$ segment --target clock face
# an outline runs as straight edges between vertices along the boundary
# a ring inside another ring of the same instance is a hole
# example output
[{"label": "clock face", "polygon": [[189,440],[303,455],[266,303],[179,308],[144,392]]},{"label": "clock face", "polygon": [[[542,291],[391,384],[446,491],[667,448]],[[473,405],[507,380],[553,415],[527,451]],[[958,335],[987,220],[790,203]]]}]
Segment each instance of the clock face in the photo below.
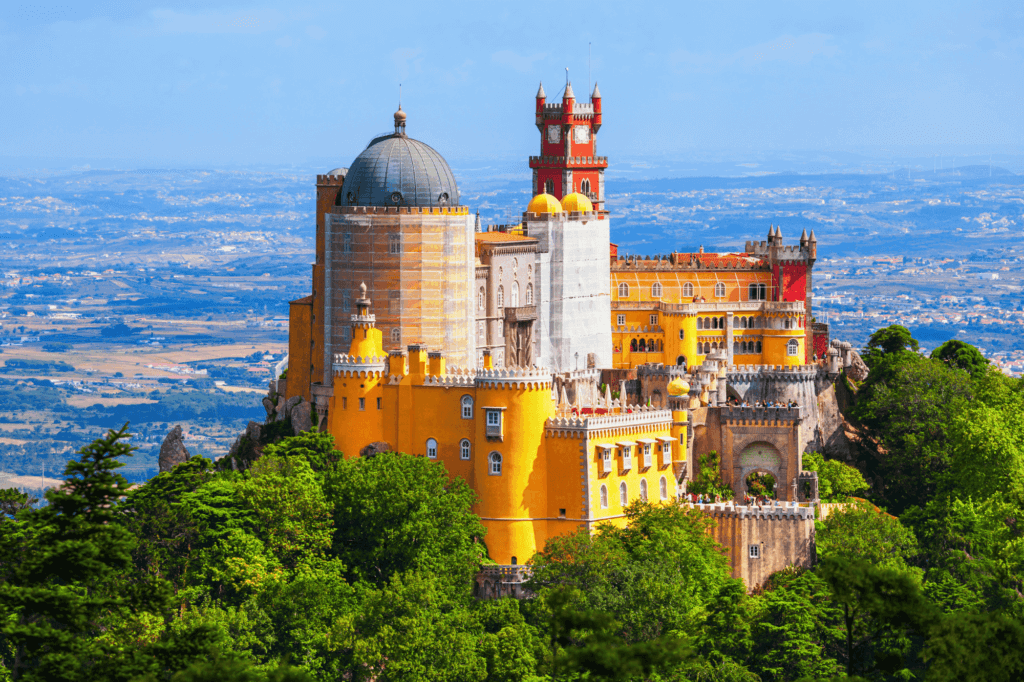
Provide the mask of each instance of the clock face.
[{"label": "clock face", "polygon": [[559,126],[555,125],[549,125],[547,128],[547,136],[548,142],[552,143],[556,143],[560,142],[561,136],[561,131]]},{"label": "clock face", "polygon": [[589,142],[590,138],[590,130],[589,126],[578,125],[574,127],[573,134],[574,142],[580,144]]}]

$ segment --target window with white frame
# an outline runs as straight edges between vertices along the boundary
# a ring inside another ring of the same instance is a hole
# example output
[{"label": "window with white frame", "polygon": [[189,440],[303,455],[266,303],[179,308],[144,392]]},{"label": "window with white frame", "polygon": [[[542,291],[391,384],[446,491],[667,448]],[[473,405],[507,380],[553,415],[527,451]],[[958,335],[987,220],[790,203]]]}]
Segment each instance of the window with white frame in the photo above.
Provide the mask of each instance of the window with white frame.
[{"label": "window with white frame", "polygon": [[625,508],[628,504],[628,494],[627,485],[624,481],[621,482],[619,487],[620,499],[620,505]]},{"label": "window with white frame", "polygon": [[612,461],[612,451],[610,447],[602,448],[602,473],[607,474],[611,473],[613,464]]},{"label": "window with white frame", "polygon": [[426,447],[427,457],[431,459],[437,459],[437,442],[435,439],[431,438],[426,441]]},{"label": "window with white frame", "polygon": [[662,441],[660,446],[662,455],[662,466],[669,466],[672,462],[672,441]]},{"label": "window with white frame", "polygon": [[787,356],[797,356],[799,353],[799,342],[795,339],[791,339],[787,344]]},{"label": "window with white frame", "polygon": [[630,445],[622,446],[622,451],[623,469],[631,469],[631,461],[632,449]]},{"label": "window with white frame", "polygon": [[489,475],[501,476],[502,472],[502,455],[496,451],[489,454]]},{"label": "window with white frame", "polygon": [[626,323],[626,317],[624,314],[621,314],[617,315],[617,325],[620,326],[624,326]]},{"label": "window with white frame", "polygon": [[499,409],[490,409],[484,408],[486,415],[485,426],[486,424],[486,436],[494,438],[503,438],[502,419],[502,411]]},{"label": "window with white frame", "polygon": [[648,485],[646,479],[641,479],[639,489],[640,487],[640,499],[645,502],[649,501],[648,500]]},{"label": "window with white frame", "polygon": [[395,344],[400,344],[401,340],[401,329],[396,327],[391,329],[390,336],[391,342]]},{"label": "window with white frame", "polygon": [[460,458],[463,460],[469,460],[471,455],[471,442],[467,439],[463,439],[460,443]]},{"label": "window with white frame", "polygon": [[478,294],[478,309],[483,311],[485,306],[485,291],[484,287],[480,287]]},{"label": "window with white frame", "polygon": [[392,234],[388,236],[389,250],[389,254],[397,255],[402,253],[402,240],[400,234]]},{"label": "window with white frame", "polygon": [[760,548],[758,544],[751,544],[749,547],[749,558],[756,559],[760,558]]},{"label": "window with white frame", "polygon": [[533,288],[532,284],[528,284],[526,288],[526,297],[525,304],[529,306],[529,305],[533,305]]},{"label": "window with white frame", "polygon": [[646,468],[652,466],[652,449],[650,443],[643,443],[643,466]]},{"label": "window with white frame", "polygon": [[692,283],[687,282],[683,284],[682,289],[682,295],[685,297],[694,297],[694,288]]},{"label": "window with white frame", "polygon": [[497,293],[497,308],[504,308],[504,291],[503,286],[499,286]]},{"label": "window with white frame", "polygon": [[664,501],[668,499],[668,489],[667,480],[665,476],[660,477],[659,487],[660,499]]},{"label": "window with white frame", "polygon": [[608,491],[606,485],[601,485],[600,490],[600,509],[608,509]]},{"label": "window with white frame", "polygon": [[726,288],[724,283],[718,282],[715,287],[715,296],[719,298],[725,297],[726,293]]},{"label": "window with white frame", "polygon": [[618,289],[618,294],[619,298],[629,298],[629,284],[624,282],[619,284]]},{"label": "window with white frame", "polygon": [[519,306],[519,284],[513,281],[511,289],[511,307],[515,308]]},{"label": "window with white frame", "polygon": [[461,399],[461,414],[463,419],[473,419],[473,398],[468,395],[464,395]]},{"label": "window with white frame", "polygon": [[652,298],[662,298],[662,286],[660,282],[656,282],[652,284],[651,290],[651,294]]},{"label": "window with white frame", "polygon": [[651,314],[649,317],[649,321],[651,326],[657,326],[658,322],[658,315],[656,314]]}]

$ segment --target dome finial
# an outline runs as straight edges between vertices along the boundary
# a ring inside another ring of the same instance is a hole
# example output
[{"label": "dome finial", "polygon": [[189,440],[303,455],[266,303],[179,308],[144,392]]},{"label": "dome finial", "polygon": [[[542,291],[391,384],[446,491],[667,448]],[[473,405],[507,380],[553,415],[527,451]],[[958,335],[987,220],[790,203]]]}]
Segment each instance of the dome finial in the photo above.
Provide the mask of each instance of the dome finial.
[{"label": "dome finial", "polygon": [[403,135],[405,134],[405,130],[407,115],[402,109],[400,102],[398,110],[394,114],[395,133]]}]

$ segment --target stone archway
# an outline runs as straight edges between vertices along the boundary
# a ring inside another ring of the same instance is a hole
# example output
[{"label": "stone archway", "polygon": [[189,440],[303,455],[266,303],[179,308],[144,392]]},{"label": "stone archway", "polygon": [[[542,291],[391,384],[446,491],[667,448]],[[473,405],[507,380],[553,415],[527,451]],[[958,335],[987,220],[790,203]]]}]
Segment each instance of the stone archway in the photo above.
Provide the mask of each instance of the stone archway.
[{"label": "stone archway", "polygon": [[741,498],[745,490],[747,477],[753,473],[769,473],[774,477],[776,484],[776,491],[781,493],[779,485],[784,485],[783,468],[784,458],[777,448],[770,443],[763,441],[755,441],[743,448],[734,459],[734,468],[733,484],[734,494]]}]

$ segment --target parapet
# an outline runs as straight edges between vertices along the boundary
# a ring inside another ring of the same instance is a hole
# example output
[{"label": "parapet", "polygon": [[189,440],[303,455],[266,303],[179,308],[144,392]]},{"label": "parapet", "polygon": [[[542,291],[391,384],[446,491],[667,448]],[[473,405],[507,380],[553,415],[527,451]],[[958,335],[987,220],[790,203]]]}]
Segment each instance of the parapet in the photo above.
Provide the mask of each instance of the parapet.
[{"label": "parapet", "polygon": [[636,369],[638,378],[643,379],[658,379],[663,378],[667,380],[678,378],[688,378],[690,375],[686,366],[680,365],[666,365],[659,363],[650,363],[637,366]]},{"label": "parapet", "polygon": [[817,363],[807,365],[735,365],[727,369],[727,377],[730,383],[746,383],[762,379],[766,376],[772,380],[791,383],[816,380],[822,369]]},{"label": "parapet", "polygon": [[[552,374],[545,368],[528,368],[474,369],[451,367],[442,375],[427,375],[422,385],[445,388],[456,387],[469,387],[546,389],[550,391],[552,384]],[[399,384],[402,378],[393,374],[388,384]]]},{"label": "parapet", "polygon": [[739,518],[744,519],[751,518],[806,521],[814,522],[815,512],[813,507],[805,507],[793,502],[779,502],[759,507],[755,505],[737,505],[732,502],[726,503],[704,504],[693,504],[693,506],[712,518]]},{"label": "parapet", "polygon": [[375,372],[384,373],[386,369],[387,356],[370,356],[364,357],[345,354],[335,354],[333,361],[333,370],[336,375],[340,374],[345,375],[352,373],[354,374]]},{"label": "parapet", "polygon": [[334,206],[330,212],[337,214],[376,215],[398,214],[409,215],[469,215],[469,208],[465,206],[431,207],[414,206]]},{"label": "parapet", "polygon": [[587,212],[573,212],[543,213],[523,212],[522,217],[523,223],[532,222],[555,222],[566,221],[585,222],[591,220],[599,220],[603,219],[608,215],[607,211],[596,210]]},{"label": "parapet", "polygon": [[643,406],[634,406],[631,413],[619,414],[587,415],[582,417],[550,417],[545,424],[545,428],[555,434],[566,436],[581,437],[585,434],[594,436],[596,432],[610,430],[647,428],[657,425],[671,425],[673,418],[671,410]]},{"label": "parapet", "polygon": [[796,422],[802,420],[801,407],[760,407],[725,405],[716,409],[721,409],[721,417],[723,421],[732,422],[766,422],[771,423]]}]

